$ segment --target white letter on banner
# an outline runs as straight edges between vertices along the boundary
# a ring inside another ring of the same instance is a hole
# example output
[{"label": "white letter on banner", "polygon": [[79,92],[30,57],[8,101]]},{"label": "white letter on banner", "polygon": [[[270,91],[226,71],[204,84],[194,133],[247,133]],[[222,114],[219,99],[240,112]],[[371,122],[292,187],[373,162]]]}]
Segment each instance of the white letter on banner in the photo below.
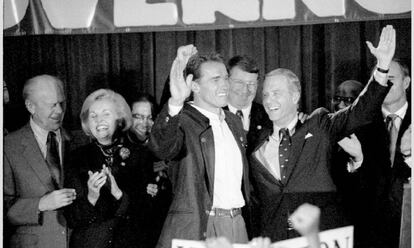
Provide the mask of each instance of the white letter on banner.
[{"label": "white letter on banner", "polygon": [[263,0],[263,7],[262,11],[263,15],[263,18],[269,20],[290,19],[294,18],[296,16],[295,7],[295,0]]},{"label": "white letter on banner", "polygon": [[3,29],[6,29],[11,27],[19,23],[23,18],[25,14],[29,4],[29,0],[4,0],[4,7],[3,11],[4,19],[3,18],[4,24]]},{"label": "white letter on banner", "polygon": [[144,0],[114,0],[114,25],[119,27],[130,26],[145,26],[168,25],[173,25],[177,24],[178,18],[178,12],[177,7],[175,3],[165,3],[149,4]]},{"label": "white letter on banner", "polygon": [[41,0],[43,7],[51,25],[55,28],[59,29],[70,28],[86,28],[90,27],[92,21],[95,14],[96,7],[98,0]]},{"label": "white letter on banner", "polygon": [[391,0],[354,0],[360,5],[367,10],[381,14],[395,14],[407,12],[411,11],[411,0],[397,0],[399,1]]},{"label": "white letter on banner", "polygon": [[259,19],[260,15],[260,4],[259,0],[225,0],[227,1],[219,0],[182,0],[183,18],[183,22],[187,24],[192,24],[215,23],[215,12],[218,11],[237,21],[255,21]]},{"label": "white letter on banner", "polygon": [[316,15],[320,17],[335,16],[344,16],[345,14],[345,0],[302,0],[312,12]]}]

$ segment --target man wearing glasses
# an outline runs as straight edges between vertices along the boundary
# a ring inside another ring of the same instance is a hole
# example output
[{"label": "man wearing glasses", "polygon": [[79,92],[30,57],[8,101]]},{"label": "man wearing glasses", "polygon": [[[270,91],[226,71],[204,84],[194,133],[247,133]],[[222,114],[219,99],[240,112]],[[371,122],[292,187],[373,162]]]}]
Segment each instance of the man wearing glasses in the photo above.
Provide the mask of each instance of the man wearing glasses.
[{"label": "man wearing glasses", "polygon": [[273,127],[262,105],[253,101],[256,95],[258,85],[259,69],[254,60],[246,56],[234,56],[228,61],[229,79],[229,86],[230,84],[228,99],[228,110],[237,115],[242,121],[244,130],[247,132],[247,142],[248,144],[247,151],[248,156],[251,151],[251,144],[254,144],[260,130],[264,127]]}]

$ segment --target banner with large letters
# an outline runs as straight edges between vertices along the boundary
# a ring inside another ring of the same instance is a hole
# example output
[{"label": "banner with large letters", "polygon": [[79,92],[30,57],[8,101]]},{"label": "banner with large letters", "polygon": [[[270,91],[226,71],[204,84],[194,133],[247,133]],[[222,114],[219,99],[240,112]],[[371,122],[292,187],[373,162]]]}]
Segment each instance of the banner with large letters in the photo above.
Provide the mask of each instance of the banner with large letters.
[{"label": "banner with large letters", "polygon": [[411,0],[3,0],[4,7],[3,26],[5,36],[41,34],[72,34],[95,33],[132,32],[142,32],[217,29],[229,29],[233,28],[294,25],[387,19],[411,18]]}]

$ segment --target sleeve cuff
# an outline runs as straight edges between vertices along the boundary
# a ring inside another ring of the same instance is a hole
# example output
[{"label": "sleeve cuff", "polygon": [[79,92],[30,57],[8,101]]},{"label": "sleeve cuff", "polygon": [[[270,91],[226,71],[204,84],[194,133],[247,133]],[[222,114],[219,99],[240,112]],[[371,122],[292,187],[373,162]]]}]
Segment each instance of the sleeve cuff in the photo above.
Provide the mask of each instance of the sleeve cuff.
[{"label": "sleeve cuff", "polygon": [[353,173],[354,172],[359,168],[360,168],[363,162],[363,158],[362,160],[357,162],[358,161],[352,161],[354,160],[350,159],[347,164],[347,170],[349,173]]},{"label": "sleeve cuff", "polygon": [[411,156],[408,156],[404,158],[404,162],[411,168],[412,167],[411,164],[412,166],[412,161]]},{"label": "sleeve cuff", "polygon": [[168,102],[168,112],[170,116],[174,116],[178,114],[181,110],[183,107],[183,105],[179,106],[173,105],[169,103],[171,102]]},{"label": "sleeve cuff", "polygon": [[387,75],[389,74],[385,73],[382,73],[377,70],[375,70],[373,74],[373,76],[376,82],[377,82],[381,85],[386,87],[388,86],[387,83]]}]

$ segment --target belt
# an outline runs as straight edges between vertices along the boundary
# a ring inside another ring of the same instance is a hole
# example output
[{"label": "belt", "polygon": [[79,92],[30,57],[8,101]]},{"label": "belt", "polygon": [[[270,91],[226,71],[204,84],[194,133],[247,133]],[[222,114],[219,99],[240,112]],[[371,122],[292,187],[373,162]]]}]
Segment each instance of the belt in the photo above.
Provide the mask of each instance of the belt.
[{"label": "belt", "polygon": [[213,208],[213,209],[209,211],[205,211],[207,212],[209,216],[226,217],[230,217],[232,218],[237,216],[241,214],[241,208],[224,209],[220,208]]}]

